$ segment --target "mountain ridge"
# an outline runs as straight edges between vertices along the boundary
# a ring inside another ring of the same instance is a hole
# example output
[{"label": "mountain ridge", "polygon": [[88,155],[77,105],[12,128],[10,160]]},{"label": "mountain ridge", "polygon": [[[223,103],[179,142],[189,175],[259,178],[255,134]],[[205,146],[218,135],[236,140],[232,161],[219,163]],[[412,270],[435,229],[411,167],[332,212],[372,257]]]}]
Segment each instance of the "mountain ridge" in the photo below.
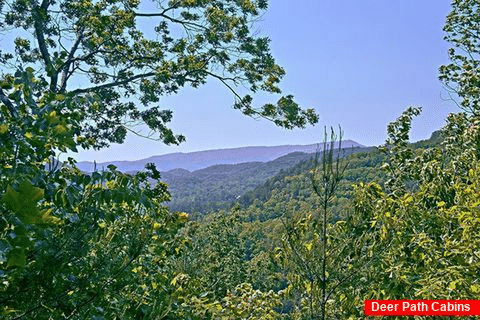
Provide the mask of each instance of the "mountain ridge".
[{"label": "mountain ridge", "polygon": [[[96,169],[101,169],[110,164],[115,165],[120,171],[127,172],[142,171],[147,163],[155,163],[158,170],[164,172],[176,169],[184,169],[190,171],[200,170],[214,165],[231,164],[236,164],[250,162],[267,162],[288,154],[294,152],[313,153],[317,151],[317,148],[324,144],[309,144],[307,145],[291,145],[269,146],[253,146],[208,150],[189,152],[177,152],[153,156],[146,158],[132,161],[126,160],[102,162],[96,164]],[[77,162],[77,166],[81,171],[90,172],[94,171],[94,162],[86,161]],[[366,147],[352,140],[346,140],[342,142],[342,148]]]}]

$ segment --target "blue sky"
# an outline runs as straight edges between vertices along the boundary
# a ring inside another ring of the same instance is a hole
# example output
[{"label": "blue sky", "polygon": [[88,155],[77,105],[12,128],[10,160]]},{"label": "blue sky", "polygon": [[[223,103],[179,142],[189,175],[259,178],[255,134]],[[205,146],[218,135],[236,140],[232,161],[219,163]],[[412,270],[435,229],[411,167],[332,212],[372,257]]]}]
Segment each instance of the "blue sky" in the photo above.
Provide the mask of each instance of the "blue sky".
[{"label": "blue sky", "polygon": [[[308,144],[320,142],[323,136],[323,127],[342,125],[346,139],[351,139],[365,145],[378,145],[383,143],[386,137],[386,126],[409,106],[423,106],[423,113],[413,122],[411,141],[428,138],[432,132],[443,126],[447,113],[459,111],[452,101],[446,101],[447,95],[437,77],[439,65],[448,63],[447,50],[449,46],[443,39],[442,27],[450,8],[450,2],[445,0],[402,0],[398,1],[378,0],[304,0],[300,1],[282,0],[271,0],[269,9],[257,27],[259,33],[270,36],[272,53],[287,73],[281,86],[284,94],[293,94],[302,106],[315,108],[321,119],[316,126],[305,129],[287,130],[275,127],[270,121],[249,118],[232,109],[233,97],[228,90],[213,80],[199,89],[184,89],[179,95],[162,98],[161,105],[174,111],[173,130],[186,136],[188,140],[179,146],[166,146],[160,143],[133,136],[129,136],[124,144],[99,151],[83,151],[73,155],[78,161],[134,160],[160,154],[246,146],[266,146],[290,144]],[[266,102],[269,97],[261,96],[257,102]],[[279,98],[272,95],[271,100],[275,101]]]}]

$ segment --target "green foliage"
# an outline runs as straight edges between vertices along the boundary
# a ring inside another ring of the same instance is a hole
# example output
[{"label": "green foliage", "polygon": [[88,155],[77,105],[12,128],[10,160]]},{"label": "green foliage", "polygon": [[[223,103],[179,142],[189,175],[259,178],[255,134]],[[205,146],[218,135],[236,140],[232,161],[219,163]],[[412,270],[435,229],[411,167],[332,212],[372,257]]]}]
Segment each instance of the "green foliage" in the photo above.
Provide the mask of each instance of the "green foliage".
[{"label": "green foliage", "polygon": [[[370,237],[377,248],[378,263],[366,270],[365,276],[370,284],[369,290],[362,289],[364,298],[393,299],[405,299],[414,297],[420,299],[478,299],[476,270],[478,261],[475,251],[478,246],[475,235],[478,234],[478,195],[477,188],[479,181],[478,161],[479,121],[477,116],[469,116],[461,113],[449,115],[447,124],[442,131],[443,141],[441,145],[413,153],[405,143],[406,135],[400,136],[397,131],[390,133],[389,141],[397,141],[396,148],[385,149],[394,164],[389,167],[389,175],[392,180],[403,176],[390,186],[389,193],[382,192],[380,188],[362,188],[356,198],[356,211],[369,221],[374,229]],[[409,110],[392,125],[402,123]],[[415,188],[409,191],[406,184],[414,182]]]},{"label": "green foliage", "polygon": [[[193,249],[177,259],[174,269],[185,275],[189,294],[188,301],[196,301],[194,306],[184,303],[186,312],[191,316],[195,312],[210,316],[215,308],[221,305],[224,294],[240,283],[250,283],[254,289],[266,292],[272,290],[281,295],[281,302],[273,309],[281,315],[301,319],[314,317],[321,304],[322,271],[321,264],[322,259],[321,224],[318,219],[321,211],[318,198],[312,188],[311,177],[313,161],[306,161],[280,173],[265,184],[268,188],[269,195],[266,201],[255,199],[252,204],[244,209],[237,207],[230,212],[209,214],[190,224],[187,229]],[[373,218],[380,205],[379,199],[387,196],[381,186],[389,179],[388,172],[379,169],[389,156],[375,150],[350,154],[346,159],[349,165],[344,172],[345,179],[338,184],[337,190],[331,198],[328,212],[327,281],[329,289],[326,310],[329,316],[338,318],[363,317],[363,300],[371,294],[370,287],[381,261],[386,227]],[[432,139],[411,145],[404,143],[405,148],[411,149],[410,155],[420,154],[428,147],[439,147],[439,140],[435,134]],[[223,287],[219,283],[230,283]],[[412,119],[407,116],[400,119]],[[378,183],[366,183],[372,180]],[[213,288],[207,292],[204,288]]]},{"label": "green foliage", "polygon": [[477,1],[465,0],[452,0],[452,11],[447,16],[445,25],[443,29],[446,34],[444,39],[451,43],[454,47],[449,49],[449,56],[451,63],[440,67],[440,78],[449,90],[460,97],[460,101],[459,106],[467,112],[477,114],[480,107],[480,92],[478,85],[480,79],[478,74],[480,49],[479,42],[480,21],[479,4]]},{"label": "green foliage", "polygon": [[[200,87],[211,77],[229,88],[235,98],[234,107],[246,115],[263,117],[284,128],[304,127],[317,122],[319,118],[312,109],[302,110],[289,94],[279,98],[277,103],[254,108],[252,94],[259,91],[281,93],[278,85],[285,72],[275,61],[270,52],[268,38],[255,36],[251,30],[252,24],[267,7],[267,1],[156,1],[153,12],[142,13],[139,0],[94,1],[49,1],[6,0],[0,6],[2,21],[0,29],[18,34],[14,42],[14,52],[0,53],[0,60],[6,71],[15,72],[19,65],[36,71],[36,75],[51,94],[63,102],[75,115],[80,125],[78,134],[92,141],[91,145],[97,148],[124,141],[126,133],[142,123],[152,131],[148,136],[168,144],[178,144],[186,138],[181,135],[175,135],[167,125],[172,119],[172,112],[155,106],[163,95],[178,93],[185,86]],[[0,90],[0,98],[12,112],[17,112],[7,101],[8,94]],[[241,84],[248,88],[247,94],[241,96],[236,89]],[[29,95],[29,105],[41,102],[36,95]],[[151,29],[139,28],[148,19]],[[0,86],[4,89],[10,87],[8,80]],[[65,127],[59,124],[58,133],[65,131]],[[5,80],[12,76],[6,73]]]},{"label": "green foliage", "polygon": [[[171,213],[163,204],[170,196],[155,167],[147,164],[146,171],[133,175],[123,174],[110,165],[108,170],[87,175],[77,170],[73,158],[62,164],[55,160],[59,152],[105,147],[112,143],[123,143],[127,133],[142,124],[152,131],[148,136],[168,144],[177,144],[186,139],[181,135],[175,135],[167,125],[172,119],[172,112],[155,106],[162,95],[178,93],[185,86],[199,87],[212,77],[225,85],[235,97],[234,107],[246,115],[263,117],[284,128],[304,127],[317,122],[318,118],[312,109],[302,110],[290,94],[279,98],[277,103],[255,108],[251,94],[260,91],[280,94],[278,85],[285,72],[275,62],[269,51],[269,39],[256,36],[251,32],[252,24],[267,7],[267,1],[156,1],[157,12],[140,13],[140,2],[135,0],[93,1],[38,1],[9,0],[0,2],[0,30],[17,33],[13,52],[0,52],[3,73],[0,80],[0,278],[0,314],[7,319],[50,319],[54,318],[89,319],[181,318],[191,316],[203,308],[187,300],[210,284],[225,316],[272,319],[277,314],[270,308],[278,302],[275,293],[259,293],[243,281],[247,269],[239,229],[229,231],[224,224],[219,226],[222,232],[204,231],[209,235],[217,235],[214,242],[197,235],[190,243],[187,232],[177,232],[190,217],[185,213]],[[205,255],[202,266],[217,271],[191,278],[192,264],[181,273],[180,264],[189,258],[179,258],[192,244],[211,248],[211,255]],[[145,19],[157,19],[149,32],[136,27]],[[249,88],[243,97],[235,89],[241,84]],[[232,258],[224,271],[219,258]],[[248,297],[253,303],[239,307],[238,302]],[[233,296],[225,296],[234,287]]]},{"label": "green foliage", "polygon": [[[1,317],[46,319],[53,318],[130,318],[152,313],[171,312],[175,298],[170,285],[171,272],[160,265],[167,257],[178,254],[183,246],[182,240],[175,237],[177,231],[185,221],[186,214],[170,214],[162,203],[170,198],[164,183],[158,181],[159,175],[154,167],[148,166],[147,171],[133,176],[121,173],[112,165],[107,172],[97,172],[87,175],[76,169],[73,160],[61,166],[51,159],[57,150],[75,150],[78,145],[92,143],[81,138],[77,111],[71,109],[74,99],[48,92],[44,81],[36,79],[30,67],[6,79],[8,100],[3,100],[0,110],[1,127],[0,140],[0,229]],[[161,303],[144,305],[146,294],[155,297],[168,296]],[[149,271],[150,279],[131,270],[142,266]],[[151,292],[143,288],[149,284]],[[32,97],[39,97],[36,103]],[[152,289],[154,281],[157,289]]]},{"label": "green foliage", "polygon": [[[166,184],[159,181],[160,175],[153,165],[147,165],[146,171],[132,175],[121,173],[114,167],[87,175],[78,170],[73,159],[62,165],[53,159],[58,153],[123,141],[130,120],[143,121],[166,143],[177,143],[183,140],[164,125],[171,120],[171,113],[151,106],[162,94],[175,93],[185,85],[199,86],[212,76],[228,86],[243,81],[253,91],[279,92],[277,85],[284,72],[269,54],[267,39],[252,36],[248,24],[266,8],[266,1],[160,1],[158,13],[139,13],[137,1],[61,1],[0,1],[0,9],[5,18],[0,27],[30,30],[34,40],[20,36],[15,41],[15,54],[1,53],[0,62],[7,65],[14,57],[23,63],[1,78],[0,95],[0,317],[7,319],[310,319],[327,318],[362,319],[364,299],[479,299],[480,195],[480,118],[477,111],[477,2],[455,0],[445,28],[448,40],[468,54],[463,56],[451,50],[452,64],[441,68],[441,78],[460,95],[462,107],[470,113],[450,114],[446,126],[429,140],[411,145],[408,140],[413,118],[420,113],[420,108],[409,108],[387,128],[389,137],[380,150],[351,154],[346,160],[334,154],[333,144],[314,162],[305,161],[281,172],[244,197],[228,212],[215,212],[185,225],[190,216],[183,212],[172,213],[162,204],[170,198]],[[238,97],[235,106],[247,115],[261,115],[284,127],[303,126],[316,120],[315,114],[300,109],[290,96],[256,110],[251,105],[251,96]],[[159,40],[149,40],[135,27],[138,20],[149,16],[162,19],[155,29]],[[70,89],[66,83],[80,71],[87,73],[86,87]],[[135,94],[146,107],[142,112],[130,100]],[[234,47],[240,48],[239,54],[231,55]],[[344,161],[350,162],[347,170],[340,164]],[[179,25],[179,32],[168,32]]]},{"label": "green foliage", "polygon": [[[284,175],[273,181],[267,190],[250,200],[244,214],[251,229],[260,223],[258,219],[280,224],[276,217],[283,217],[285,231],[283,247],[278,244],[279,237],[271,234],[279,229],[271,227],[267,243],[255,246],[267,251],[276,245],[273,260],[280,262],[281,268],[272,268],[275,264],[256,264],[264,270],[258,274],[282,275],[289,285],[279,292],[284,296],[282,312],[294,319],[314,319],[323,317],[356,319],[363,318],[363,300],[368,299],[479,299],[478,264],[479,203],[480,171],[478,164],[480,153],[480,119],[478,115],[477,47],[478,3],[474,1],[452,1],[453,9],[447,20],[445,28],[449,40],[467,54],[457,54],[455,48],[450,51],[452,64],[441,68],[441,78],[460,95],[462,108],[470,113],[449,114],[446,126],[427,140],[413,145],[408,142],[412,119],[420,113],[420,108],[409,108],[395,121],[388,126],[388,138],[385,145],[380,148],[383,154],[366,159],[356,158],[370,163],[372,171],[362,170],[355,172],[369,172],[376,182],[364,183],[358,178],[350,189],[343,189],[329,170],[332,166],[326,166],[314,192],[306,193],[308,176],[305,172],[292,176]],[[352,191],[341,201],[336,202],[333,194],[321,190]],[[265,261],[259,258],[269,256],[256,251],[252,260]],[[315,202],[314,194],[323,195],[319,204]],[[383,162],[384,172],[378,175],[379,166]]]},{"label": "green foliage", "polygon": [[189,288],[191,293],[198,295],[207,294],[216,299],[223,298],[227,293],[227,291],[246,281],[247,267],[247,263],[245,257],[245,240],[241,234],[243,226],[240,219],[239,212],[235,211],[230,213],[220,212],[209,215],[203,220],[193,222],[189,224],[184,232],[186,232],[190,240],[192,249],[177,260],[176,270],[189,276]]},{"label": "green foliage", "polygon": [[190,172],[183,171],[178,170],[162,173],[162,177],[169,186],[169,189],[172,195],[172,201],[168,204],[171,209],[193,213],[197,212],[203,214],[223,209],[225,210],[229,209],[236,203],[238,198],[246,192],[255,188],[262,184],[269,178],[301,161],[309,159],[311,155],[299,152],[290,154],[268,162],[251,162],[232,165],[218,165]]},{"label": "green foliage", "polygon": [[2,200],[6,208],[15,214],[16,218],[20,220],[22,224],[49,224],[61,221],[61,220],[50,215],[51,210],[46,209],[46,210],[39,211],[36,204],[44,197],[44,190],[34,186],[26,181],[20,183],[17,191],[8,186],[4,196],[3,196]]},{"label": "green foliage", "polygon": [[[254,215],[258,218],[263,220],[278,217],[269,208],[274,207],[279,198],[284,199],[291,197],[301,199],[306,201],[314,195],[307,172],[313,168],[314,164],[313,157],[309,157],[308,159],[286,169],[281,171],[276,175],[266,180],[264,184],[257,187],[241,196],[237,201],[241,206],[252,209],[257,208],[261,208],[262,213]],[[380,182],[382,177],[376,174],[379,172],[374,168],[380,167],[382,161],[382,157],[376,149],[368,148],[355,148],[343,150],[342,156],[349,156],[349,160],[350,165],[345,172],[345,181],[349,182],[338,187],[342,190],[338,194],[339,198],[347,195],[346,190],[350,188],[351,183],[359,181],[368,181],[368,179],[376,179]]]},{"label": "green foliage", "polygon": [[[89,177],[71,169],[61,169],[57,178],[66,184],[54,191],[55,197],[45,199],[54,215],[62,219],[63,224],[48,228],[35,228],[32,224],[12,225],[8,207],[3,216],[1,240],[4,248],[11,244],[10,249],[5,249],[8,262],[3,270],[5,279],[1,288],[4,311],[16,316],[31,318],[67,317],[82,318],[102,315],[108,318],[124,318],[147,313],[146,309],[158,307],[153,305],[143,306],[146,284],[152,292],[150,296],[165,294],[165,289],[152,290],[152,283],[156,282],[158,288],[167,288],[171,277],[159,264],[167,256],[176,254],[175,248],[179,246],[173,238],[180,224],[181,216],[172,215],[160,204],[168,197],[162,184],[150,189],[146,176],[131,177],[115,171],[96,173]],[[30,241],[22,248],[18,243],[25,228]],[[149,277],[133,270],[142,268],[149,270]],[[17,235],[10,241],[12,226]],[[163,305],[164,311],[171,309],[170,305]],[[77,189],[69,194],[70,187]],[[77,185],[74,180],[84,182]]]},{"label": "green foliage", "polygon": [[421,113],[421,108],[415,108],[409,107],[397,120],[389,124],[387,128],[388,136],[386,144],[380,147],[379,149],[388,156],[387,161],[383,166],[383,168],[389,171],[389,178],[386,182],[386,187],[399,195],[403,195],[407,187],[407,180],[415,176],[419,169],[414,161],[412,161],[414,149],[409,144],[409,134],[413,117]]},{"label": "green foliage", "polygon": [[[345,221],[335,221],[332,211],[333,200],[337,192],[348,165],[340,156],[342,152],[341,148],[334,150],[334,144],[337,138],[332,128],[329,144],[326,130],[322,152],[317,152],[313,168],[309,171],[310,189],[311,187],[316,200],[312,203],[301,201],[290,200],[284,209],[282,220],[284,227],[283,246],[276,249],[278,256],[282,261],[288,273],[289,286],[286,291],[295,304],[294,310],[301,319],[325,319],[340,315],[338,305],[344,303],[345,295],[338,300],[339,289],[344,287],[353,280],[365,264],[364,244],[357,239],[362,237],[362,233],[356,234],[352,231],[354,224],[345,227]],[[339,147],[341,147],[342,132],[340,130]],[[352,247],[352,242],[357,245]]]},{"label": "green foliage", "polygon": [[257,319],[264,320],[282,319],[283,317],[273,309],[280,303],[280,295],[270,291],[265,293],[258,290],[254,290],[250,284],[244,283],[237,286],[220,301],[210,302],[205,298],[194,298],[191,303],[194,307],[194,314],[200,319],[232,319],[253,320]]}]

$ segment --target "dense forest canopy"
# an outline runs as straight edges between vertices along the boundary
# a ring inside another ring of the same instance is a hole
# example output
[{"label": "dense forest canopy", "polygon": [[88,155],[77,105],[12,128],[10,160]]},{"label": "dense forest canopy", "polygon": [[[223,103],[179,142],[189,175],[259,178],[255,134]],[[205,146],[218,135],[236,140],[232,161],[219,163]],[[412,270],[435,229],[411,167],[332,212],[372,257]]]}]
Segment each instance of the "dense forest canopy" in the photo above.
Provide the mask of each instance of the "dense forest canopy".
[{"label": "dense forest canopy", "polygon": [[[267,6],[266,0],[187,0],[157,1],[158,12],[140,12],[138,1],[102,1],[0,0],[1,31],[19,34],[10,51],[2,45],[0,99],[0,318],[16,319],[364,319],[364,299],[478,299],[480,294],[479,271],[480,195],[480,121],[478,113],[478,31],[480,27],[479,2],[467,0],[454,0],[444,28],[449,43],[451,64],[440,67],[440,78],[457,98],[464,112],[449,115],[445,126],[429,140],[413,145],[408,142],[413,119],[422,109],[410,107],[387,127],[388,137],[383,147],[343,157],[333,148],[335,139],[341,140],[341,132],[326,131],[323,151],[311,162],[303,162],[267,181],[263,186],[241,197],[234,207],[190,221],[186,212],[173,212],[164,205],[171,197],[157,169],[149,163],[144,171],[131,175],[118,171],[115,166],[89,174],[79,171],[73,158],[64,164],[51,160],[60,151],[105,147],[114,142],[123,142],[127,132],[143,121],[154,133],[154,137],[166,143],[180,143],[184,138],[167,128],[173,113],[154,106],[162,95],[178,92],[184,85],[198,87],[210,79],[224,83],[236,98],[235,107],[246,115],[264,117],[285,128],[303,127],[319,120],[311,109],[301,109],[291,95],[280,97],[276,103],[254,108],[252,95],[257,91],[280,93],[278,85],[284,73],[269,52],[268,39],[255,36],[250,26]],[[137,27],[138,21],[147,17],[158,19],[153,40]],[[236,91],[239,84],[247,85],[249,94],[242,96]]]}]

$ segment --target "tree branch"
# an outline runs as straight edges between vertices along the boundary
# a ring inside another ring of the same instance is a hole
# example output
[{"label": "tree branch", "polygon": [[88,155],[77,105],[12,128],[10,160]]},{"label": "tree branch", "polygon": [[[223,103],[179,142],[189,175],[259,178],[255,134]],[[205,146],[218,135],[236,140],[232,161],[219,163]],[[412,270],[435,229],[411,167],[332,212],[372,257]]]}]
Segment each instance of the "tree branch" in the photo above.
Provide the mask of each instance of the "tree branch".
[{"label": "tree branch", "polygon": [[98,91],[104,89],[123,85],[138,79],[154,76],[157,72],[149,72],[147,73],[139,74],[125,79],[120,81],[116,81],[109,83],[83,89],[77,89],[72,91],[73,94],[78,94],[91,92]]},{"label": "tree branch", "polygon": [[134,12],[134,15],[138,17],[162,17],[175,23],[179,23],[180,24],[186,28],[189,26],[197,28],[202,30],[206,29],[206,27],[200,24],[194,22],[181,20],[172,17],[165,14],[163,13],[166,11],[159,13],[144,13]]},{"label": "tree branch", "polygon": [[18,115],[14,106],[7,96],[5,94],[2,88],[0,88],[0,101],[4,104],[5,104],[10,113],[13,118],[16,118],[17,116]]},{"label": "tree branch", "polygon": [[47,47],[45,39],[44,28],[43,23],[44,21],[43,14],[46,14],[49,4],[49,0],[43,0],[41,6],[34,8],[34,12],[33,17],[35,21],[34,24],[35,34],[43,60],[46,66],[47,73],[51,79],[50,84],[50,90],[55,93],[58,79],[58,71],[54,70]]},{"label": "tree branch", "polygon": [[[82,89],[77,89],[72,91],[73,94],[78,94],[97,91],[108,88],[120,86],[129,83],[138,79],[146,78],[151,77],[157,74],[156,72],[152,71],[153,72],[149,72],[136,75],[119,81],[113,81],[113,82],[100,85],[93,87]],[[186,77],[194,71],[187,73],[183,75],[179,75],[176,77],[179,77],[184,76],[183,80],[187,82],[196,82],[197,80],[189,78]]]},{"label": "tree branch", "polygon": [[66,89],[67,81],[69,77],[68,72],[70,68],[70,65],[74,62],[73,58],[75,53],[78,48],[80,43],[83,38],[83,32],[84,28],[83,27],[77,32],[77,37],[69,53],[66,61],[62,67],[59,69],[62,70],[62,74],[60,86],[60,92],[64,92]]}]

